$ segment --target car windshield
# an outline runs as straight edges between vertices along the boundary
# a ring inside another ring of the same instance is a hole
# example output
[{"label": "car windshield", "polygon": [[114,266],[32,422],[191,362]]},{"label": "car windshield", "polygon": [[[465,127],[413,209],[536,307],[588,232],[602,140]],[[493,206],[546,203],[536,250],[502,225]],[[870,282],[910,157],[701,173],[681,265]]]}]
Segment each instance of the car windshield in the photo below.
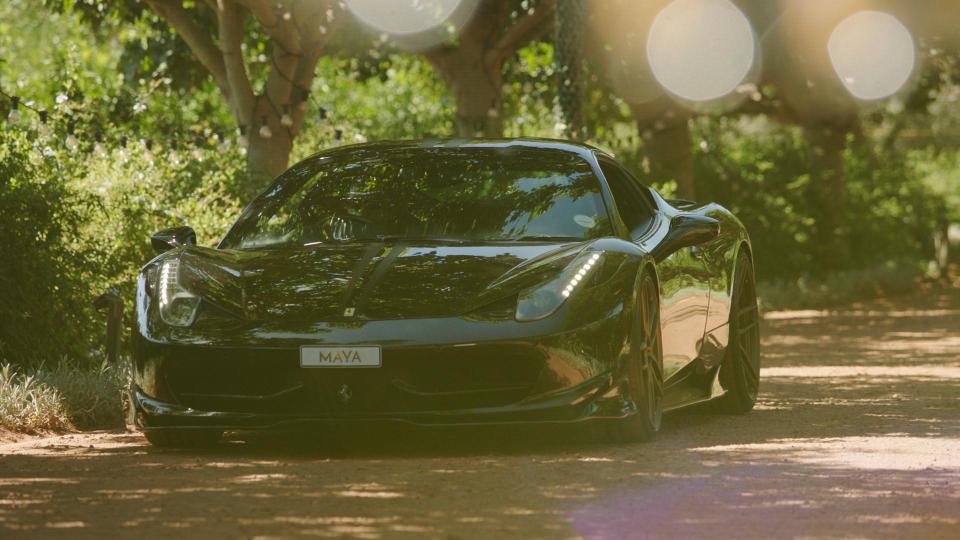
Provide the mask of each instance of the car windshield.
[{"label": "car windshield", "polygon": [[610,225],[600,192],[599,183],[589,164],[581,157],[565,151],[524,148],[393,148],[360,147],[346,152],[313,158],[291,169],[246,209],[225,239],[221,247],[240,249],[341,242],[425,240],[454,242],[543,240],[547,241],[587,239],[610,234]]}]

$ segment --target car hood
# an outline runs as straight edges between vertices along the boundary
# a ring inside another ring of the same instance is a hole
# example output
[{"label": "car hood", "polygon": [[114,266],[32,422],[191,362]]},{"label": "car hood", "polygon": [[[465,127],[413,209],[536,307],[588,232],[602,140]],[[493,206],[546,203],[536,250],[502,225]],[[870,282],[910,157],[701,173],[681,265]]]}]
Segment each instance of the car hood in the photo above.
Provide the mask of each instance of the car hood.
[{"label": "car hood", "polygon": [[258,250],[222,250],[191,246],[180,251],[181,279],[188,288],[214,305],[249,320],[341,321],[460,316],[505,308],[499,304],[508,304],[512,314],[513,298],[518,291],[551,277],[587,246],[587,242],[545,243],[505,243],[477,245],[419,245],[377,242]]}]

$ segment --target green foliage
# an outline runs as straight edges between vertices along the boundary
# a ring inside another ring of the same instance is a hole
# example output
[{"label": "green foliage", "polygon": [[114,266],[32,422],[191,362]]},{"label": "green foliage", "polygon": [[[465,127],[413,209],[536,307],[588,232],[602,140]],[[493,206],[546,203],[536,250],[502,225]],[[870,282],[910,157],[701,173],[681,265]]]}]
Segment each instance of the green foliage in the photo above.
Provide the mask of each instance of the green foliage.
[{"label": "green foliage", "polygon": [[556,120],[552,112],[555,95],[555,70],[552,45],[546,43],[536,42],[521,49],[515,58],[508,62],[505,67],[505,81],[503,97],[504,135],[510,137],[557,137],[554,131]]},{"label": "green foliage", "polygon": [[[773,281],[794,280],[807,276],[823,276],[815,233],[818,204],[811,174],[811,149],[800,128],[778,125],[762,117],[723,118],[702,118],[697,122],[695,138],[699,140],[695,161],[698,198],[723,204],[737,214],[751,232],[759,278]],[[936,220],[944,215],[942,198],[929,187],[921,171],[908,165],[901,154],[880,152],[869,139],[850,141],[843,155],[846,196],[846,221],[850,245],[850,256],[838,266],[842,270],[868,269],[893,261],[918,261],[928,254]]]},{"label": "green foliage", "polygon": [[101,291],[109,287],[119,287],[125,299],[133,299],[133,282],[138,268],[155,255],[149,243],[150,234],[164,228],[180,225],[189,225],[196,229],[200,244],[216,245],[240,209],[239,199],[231,190],[231,186],[243,186],[243,162],[235,150],[223,153],[212,150],[196,150],[188,152],[154,147],[152,160],[143,145],[136,143],[129,149],[115,149],[103,156],[91,158],[72,186],[77,191],[96,200],[98,211],[89,215],[82,229],[84,241],[99,246],[93,261],[98,273],[90,278]]},{"label": "green foliage", "polygon": [[87,332],[91,315],[92,286],[82,278],[90,274],[91,250],[84,246],[80,234],[87,213],[93,209],[92,202],[71,189],[64,180],[63,170],[55,159],[43,156],[24,136],[7,132],[0,141],[0,228],[5,256],[0,258],[0,357],[22,361],[54,357],[64,354],[87,354],[91,342]]},{"label": "green foliage", "polygon": [[938,196],[944,208],[937,208],[938,211],[942,210],[945,218],[953,222],[960,221],[960,164],[960,151],[953,149],[940,149],[931,147],[908,151],[905,166],[916,173],[931,192]]},{"label": "green foliage", "polygon": [[[4,231],[4,251],[18,256],[0,258],[0,315],[5,323],[0,328],[0,359],[22,364],[64,356],[89,358],[102,340],[104,324],[90,306],[94,297],[109,287],[119,288],[130,310],[137,269],[154,255],[149,244],[149,235],[157,230],[186,223],[196,228],[201,243],[215,245],[241,207],[239,193],[248,186],[239,152],[235,146],[215,145],[216,139],[209,130],[199,130],[201,147],[180,149],[137,141],[99,143],[95,153],[91,141],[98,124],[76,124],[84,115],[80,112],[52,117],[50,135],[42,135],[27,125],[9,127],[0,142],[0,230]],[[65,124],[73,126],[73,135],[80,141],[73,152],[60,144],[68,136]]]},{"label": "green foliage", "polygon": [[[17,0],[0,6],[0,70],[0,90],[21,97],[22,120],[17,124],[0,123],[0,220],[4,252],[18,255],[0,260],[0,361],[28,364],[64,356],[85,359],[96,358],[106,325],[90,304],[107,287],[118,287],[131,310],[136,270],[153,256],[148,238],[156,230],[186,222],[195,227],[202,243],[213,244],[222,236],[243,199],[248,200],[253,189],[243,171],[243,158],[232,141],[231,118],[215,87],[205,80],[193,86],[175,83],[182,75],[168,63],[172,56],[130,58],[130,48],[148,50],[152,40],[165,37],[137,12],[130,23],[103,15],[96,27],[80,23],[90,3],[51,13]],[[36,110],[47,110],[48,120],[43,134]],[[0,95],[0,114],[6,119],[9,102]],[[66,139],[77,141],[72,150]]]},{"label": "green foliage", "polygon": [[741,219],[751,233],[758,274],[761,279],[797,277],[815,267],[814,222],[810,210],[812,203],[808,195],[810,179],[806,145],[799,129],[783,127],[759,117],[739,119],[701,119],[696,125],[695,140],[704,141],[696,146],[695,175],[698,199],[715,201],[727,207]]},{"label": "green foliage", "polygon": [[851,259],[848,268],[867,268],[889,261],[922,261],[931,259],[933,232],[938,221],[947,215],[944,200],[931,190],[918,170],[908,166],[902,154],[895,152],[888,153],[877,151],[867,139],[850,144],[845,153],[845,170],[847,193],[847,215],[849,220]]},{"label": "green foliage", "polygon": [[453,129],[453,104],[446,96],[446,86],[424,60],[406,55],[393,55],[382,60],[371,63],[355,59],[322,58],[318,65],[312,95],[321,97],[313,99],[306,126],[297,139],[292,161],[296,161],[321,150],[333,146],[371,140],[407,139],[449,135]]}]

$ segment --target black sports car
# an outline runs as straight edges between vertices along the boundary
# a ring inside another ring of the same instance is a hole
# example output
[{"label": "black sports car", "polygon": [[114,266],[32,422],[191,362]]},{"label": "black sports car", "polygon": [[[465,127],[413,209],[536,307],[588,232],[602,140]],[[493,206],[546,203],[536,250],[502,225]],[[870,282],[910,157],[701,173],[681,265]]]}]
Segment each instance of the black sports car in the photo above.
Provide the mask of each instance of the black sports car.
[{"label": "black sports car", "polygon": [[199,247],[192,229],[178,226],[151,237],[160,254],[143,268],[138,280],[133,397],[136,424],[155,445],[195,445],[216,441],[225,430],[257,430],[317,423],[387,420],[424,425],[525,422],[570,422],[604,418],[621,440],[648,440],[658,431],[663,411],[717,398],[729,412],[748,412],[755,402],[759,376],[758,316],[750,242],[742,223],[720,205],[664,200],[604,153],[589,146],[545,140],[445,141],[363,144],[322,152],[290,168],[249,205],[216,248]]}]

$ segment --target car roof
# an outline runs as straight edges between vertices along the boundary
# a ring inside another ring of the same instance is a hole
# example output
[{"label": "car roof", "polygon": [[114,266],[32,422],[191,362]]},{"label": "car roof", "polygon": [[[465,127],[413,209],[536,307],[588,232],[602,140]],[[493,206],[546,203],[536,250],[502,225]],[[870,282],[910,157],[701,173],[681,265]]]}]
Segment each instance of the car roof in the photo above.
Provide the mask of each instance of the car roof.
[{"label": "car roof", "polygon": [[363,149],[377,150],[412,149],[420,148],[425,149],[448,148],[525,148],[562,151],[575,154],[587,159],[592,155],[599,155],[613,158],[609,154],[597,148],[587,144],[571,141],[535,138],[483,139],[453,138],[428,138],[419,140],[403,140],[381,141],[348,145],[338,147],[319,152],[312,157],[328,156]]}]

